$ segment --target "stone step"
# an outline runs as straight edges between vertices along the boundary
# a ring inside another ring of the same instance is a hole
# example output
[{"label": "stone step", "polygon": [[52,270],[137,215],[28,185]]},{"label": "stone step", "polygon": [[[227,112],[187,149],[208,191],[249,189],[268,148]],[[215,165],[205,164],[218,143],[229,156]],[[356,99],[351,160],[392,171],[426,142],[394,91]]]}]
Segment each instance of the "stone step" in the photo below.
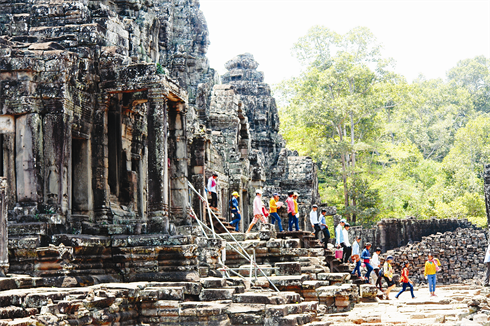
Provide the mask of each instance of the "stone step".
[{"label": "stone step", "polygon": [[201,292],[198,298],[202,301],[211,301],[228,300],[232,300],[236,290],[235,288],[221,288],[217,289],[209,288],[205,288],[201,290]]},{"label": "stone step", "polygon": [[8,230],[9,236],[13,236],[34,235],[47,235],[48,233],[47,223],[43,222],[31,222],[29,223],[13,223],[8,225]]},{"label": "stone step", "polygon": [[207,278],[203,278],[200,280],[204,288],[219,288],[224,287],[228,284],[226,284],[226,280],[225,278],[209,277],[205,277]]},{"label": "stone step", "polygon": [[34,308],[25,308],[14,306],[8,306],[6,307],[0,307],[0,319],[6,319],[21,318],[28,317],[32,315],[36,315],[39,311],[38,309]]},{"label": "stone step", "polygon": [[304,325],[311,322],[314,318],[313,314],[306,313],[304,314],[299,314],[289,315],[279,319],[279,325],[284,326],[291,326]]},{"label": "stone step", "polygon": [[286,302],[285,298],[277,295],[274,293],[261,293],[247,292],[242,294],[235,294],[233,297],[233,302],[238,303],[262,304],[281,305],[285,304]]},{"label": "stone step", "polygon": [[184,300],[184,287],[147,287],[141,291],[139,297],[141,301],[169,300],[182,301]]}]

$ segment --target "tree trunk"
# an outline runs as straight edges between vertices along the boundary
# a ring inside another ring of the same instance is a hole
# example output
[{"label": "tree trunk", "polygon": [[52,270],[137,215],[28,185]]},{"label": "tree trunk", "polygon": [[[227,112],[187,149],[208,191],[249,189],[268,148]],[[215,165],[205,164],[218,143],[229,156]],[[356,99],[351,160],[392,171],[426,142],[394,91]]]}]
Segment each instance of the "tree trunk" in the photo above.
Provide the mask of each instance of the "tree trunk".
[{"label": "tree trunk", "polygon": [[[347,165],[346,158],[346,154],[342,149],[341,153],[342,167],[342,175],[344,190],[344,198],[345,207],[346,209],[349,205],[349,200],[347,182],[347,172],[346,163]],[[342,125],[338,125],[339,131],[340,142],[342,145],[343,139],[343,131],[345,131],[345,128],[342,128]],[[346,218],[350,221],[350,217],[346,214]]]},{"label": "tree trunk", "polygon": [[[355,173],[356,161],[356,154],[354,148],[355,139],[354,134],[354,126],[353,113],[351,110],[350,115],[350,124],[351,142],[352,152],[351,157],[352,155],[351,166],[351,173]],[[355,209],[356,205],[356,200],[355,196],[353,196],[352,201],[352,205]],[[357,214],[353,213],[351,219],[351,220],[354,224],[356,221],[356,215]]]}]

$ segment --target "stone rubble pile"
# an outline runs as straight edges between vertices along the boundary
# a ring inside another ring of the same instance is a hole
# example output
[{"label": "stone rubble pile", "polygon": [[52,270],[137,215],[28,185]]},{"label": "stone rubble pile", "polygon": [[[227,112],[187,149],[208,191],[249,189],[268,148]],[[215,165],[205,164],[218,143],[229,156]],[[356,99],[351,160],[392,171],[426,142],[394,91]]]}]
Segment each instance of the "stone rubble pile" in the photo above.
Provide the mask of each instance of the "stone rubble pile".
[{"label": "stone rubble pile", "polygon": [[391,254],[394,258],[393,266],[397,274],[401,272],[403,262],[406,261],[410,262],[410,278],[417,283],[425,283],[424,275],[425,262],[429,253],[440,260],[441,264],[441,269],[437,274],[437,284],[451,284],[460,283],[478,276],[485,269],[484,260],[485,253],[488,243],[485,231],[480,229],[458,228],[454,232],[438,233],[423,238],[420,242],[389,251],[382,255],[384,258]]}]

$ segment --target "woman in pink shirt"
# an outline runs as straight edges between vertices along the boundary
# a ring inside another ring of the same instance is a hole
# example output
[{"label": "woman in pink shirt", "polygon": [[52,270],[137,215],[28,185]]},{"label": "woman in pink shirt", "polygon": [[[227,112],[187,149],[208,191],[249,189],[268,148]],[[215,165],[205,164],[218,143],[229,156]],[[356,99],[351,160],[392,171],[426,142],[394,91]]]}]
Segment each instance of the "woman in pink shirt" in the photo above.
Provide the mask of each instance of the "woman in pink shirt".
[{"label": "woman in pink shirt", "polygon": [[253,203],[253,210],[254,218],[248,229],[245,233],[249,233],[252,228],[257,222],[260,219],[262,223],[267,223],[263,214],[263,204],[261,198],[262,192],[260,189],[256,189],[256,196]]}]

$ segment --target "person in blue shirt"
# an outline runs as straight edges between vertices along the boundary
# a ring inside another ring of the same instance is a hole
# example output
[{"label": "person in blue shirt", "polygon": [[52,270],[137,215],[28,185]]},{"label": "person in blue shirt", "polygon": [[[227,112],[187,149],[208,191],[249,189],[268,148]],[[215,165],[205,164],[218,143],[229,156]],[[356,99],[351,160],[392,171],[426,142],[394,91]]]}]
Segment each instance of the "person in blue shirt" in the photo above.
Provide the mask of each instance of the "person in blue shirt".
[{"label": "person in blue shirt", "polygon": [[319,219],[319,223],[321,228],[322,234],[323,232],[324,237],[322,240],[325,250],[329,248],[327,246],[330,240],[330,233],[327,225],[326,224],[326,212],[328,212],[324,209],[322,209],[321,214]]},{"label": "person in blue shirt", "polygon": [[371,257],[370,253],[371,243],[367,243],[365,246],[364,250],[362,252],[360,257],[364,264],[367,269],[367,271],[365,275],[366,281],[366,283],[370,283],[369,282],[370,273],[372,272],[373,268],[370,263],[370,259]]},{"label": "person in blue shirt", "polygon": [[231,224],[233,226],[235,223],[235,230],[238,231],[239,231],[239,223],[241,219],[241,217],[239,209],[238,199],[239,195],[236,191],[232,193],[232,198],[230,201],[230,209],[235,218],[234,220],[230,222],[230,226]]},{"label": "person in blue shirt", "polygon": [[355,263],[356,265],[354,269],[351,274],[354,275],[361,277],[361,273],[360,269],[361,265],[360,256],[359,243],[361,239],[361,237],[359,236],[357,236],[352,246],[352,259]]}]

